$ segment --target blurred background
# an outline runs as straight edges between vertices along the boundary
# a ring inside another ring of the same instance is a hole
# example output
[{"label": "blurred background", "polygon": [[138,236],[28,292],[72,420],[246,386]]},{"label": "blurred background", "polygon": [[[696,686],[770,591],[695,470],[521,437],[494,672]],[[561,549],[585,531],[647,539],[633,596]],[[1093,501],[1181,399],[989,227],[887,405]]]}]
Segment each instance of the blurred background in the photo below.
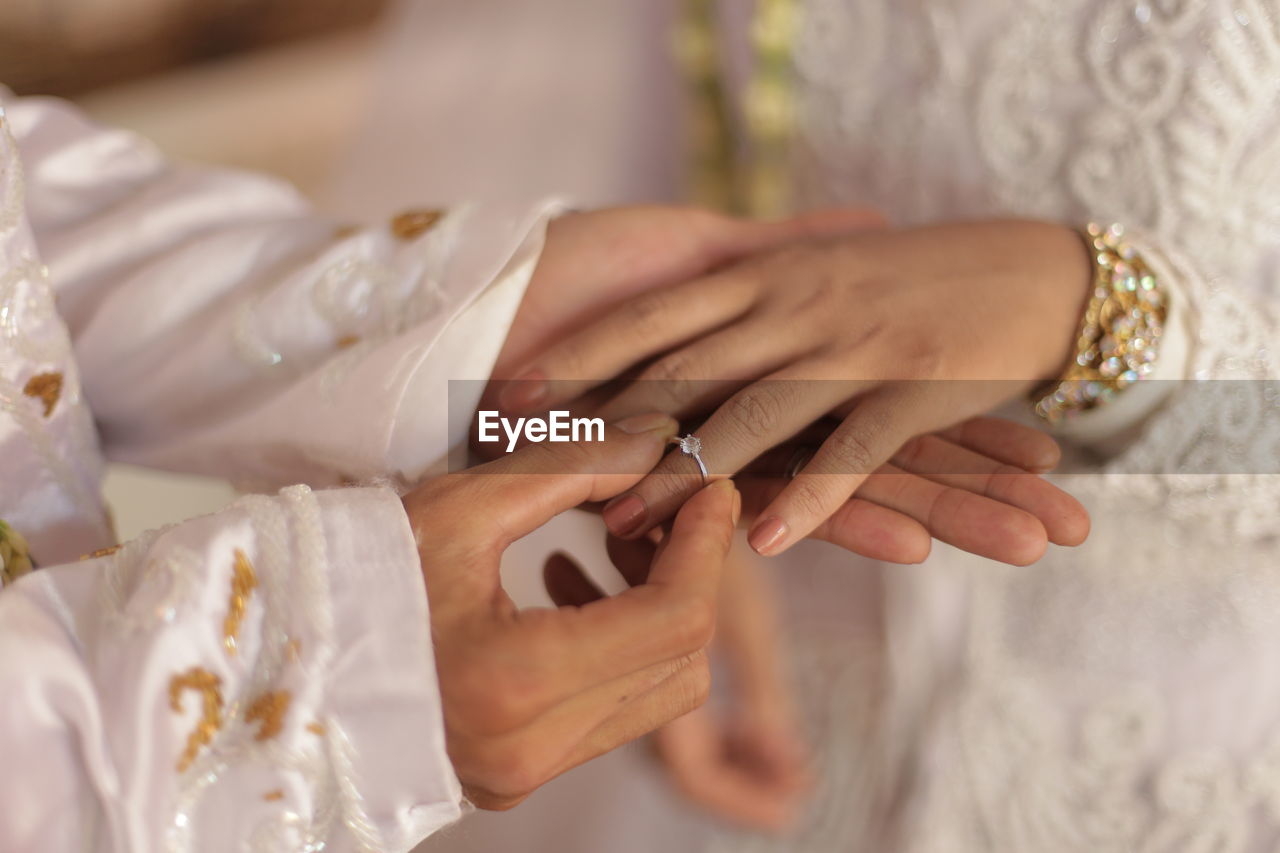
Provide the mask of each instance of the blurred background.
[{"label": "blurred background", "polygon": [[[374,221],[404,207],[559,196],[579,207],[687,198],[684,81],[666,51],[681,0],[547,0],[524,3],[505,0],[0,0],[0,82],[21,95],[53,95],[71,99],[102,123],[129,128],[152,140],[173,157],[270,173],[294,183],[327,213],[353,222]],[[105,486],[123,540],[159,524],[214,510],[234,496],[224,483],[114,467]]]},{"label": "blurred background", "polygon": [[[4,0],[0,5],[0,82],[21,95],[47,94],[70,98],[102,122],[134,129],[177,157],[274,173],[293,182],[314,198],[324,196],[336,165],[352,143],[371,76],[378,33],[389,4],[386,0]],[[214,510],[234,496],[228,484],[210,479],[162,474],[124,466],[112,466],[105,485],[122,540],[154,526]]]}]

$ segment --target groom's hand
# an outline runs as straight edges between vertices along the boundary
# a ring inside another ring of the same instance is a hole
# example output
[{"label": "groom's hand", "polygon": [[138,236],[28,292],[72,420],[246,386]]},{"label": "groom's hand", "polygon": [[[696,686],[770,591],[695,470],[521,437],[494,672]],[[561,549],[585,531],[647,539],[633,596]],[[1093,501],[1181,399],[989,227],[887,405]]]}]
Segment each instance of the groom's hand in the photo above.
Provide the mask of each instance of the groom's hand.
[{"label": "groom's hand", "polygon": [[741,501],[731,483],[720,482],[697,493],[678,513],[668,542],[654,558],[647,582],[620,594],[579,606],[519,611],[501,588],[498,565],[505,548],[563,511],[588,501],[602,501],[630,487],[657,463],[677,423],[663,415],[643,415],[607,428],[604,441],[579,444],[535,444],[489,464],[430,481],[403,499],[417,540],[427,587],[448,752],[468,797],[482,809],[509,808],[558,774],[644,734],[702,704],[710,686],[704,651],[712,636],[720,576]]}]

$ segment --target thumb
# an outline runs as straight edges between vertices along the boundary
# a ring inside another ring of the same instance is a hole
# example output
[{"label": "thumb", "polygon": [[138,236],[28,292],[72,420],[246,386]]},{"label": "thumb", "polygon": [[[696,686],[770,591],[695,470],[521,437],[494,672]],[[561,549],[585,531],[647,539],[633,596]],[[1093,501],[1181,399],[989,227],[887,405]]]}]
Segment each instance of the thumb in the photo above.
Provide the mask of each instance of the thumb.
[{"label": "thumb", "polygon": [[545,442],[529,444],[496,460],[461,473],[478,489],[474,502],[500,529],[498,544],[503,547],[541,527],[553,517],[580,504],[605,500],[630,488],[652,470],[666,450],[670,438],[676,434],[679,424],[667,414],[655,413],[630,417],[602,429],[602,440],[571,442]]}]

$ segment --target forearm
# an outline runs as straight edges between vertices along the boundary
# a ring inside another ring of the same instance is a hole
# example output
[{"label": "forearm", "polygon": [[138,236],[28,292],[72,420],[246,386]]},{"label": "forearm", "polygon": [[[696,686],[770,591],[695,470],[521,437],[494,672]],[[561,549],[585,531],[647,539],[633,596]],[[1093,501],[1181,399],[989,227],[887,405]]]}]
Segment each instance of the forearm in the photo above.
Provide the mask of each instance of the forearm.
[{"label": "forearm", "polygon": [[[7,103],[27,171],[27,195],[34,232],[58,290],[59,308],[70,329],[85,388],[108,455],[131,462],[225,476],[261,488],[301,481],[322,485],[394,475],[415,478],[452,443],[444,403],[448,378],[486,378],[538,254],[554,203],[463,208],[443,214],[416,210],[364,228],[348,228],[319,215],[289,187],[266,177],[172,163],[132,134],[94,126],[66,105],[47,99]],[[478,298],[490,293],[484,315],[470,321],[468,334],[448,334]],[[397,439],[406,421],[417,441]]]}]

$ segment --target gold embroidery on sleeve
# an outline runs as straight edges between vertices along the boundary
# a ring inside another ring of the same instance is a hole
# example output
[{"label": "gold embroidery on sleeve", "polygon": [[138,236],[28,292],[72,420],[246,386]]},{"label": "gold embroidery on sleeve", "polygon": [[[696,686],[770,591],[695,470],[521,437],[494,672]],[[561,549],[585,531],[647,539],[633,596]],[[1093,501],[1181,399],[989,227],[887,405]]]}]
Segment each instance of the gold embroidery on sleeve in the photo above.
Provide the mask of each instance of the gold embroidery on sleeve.
[{"label": "gold embroidery on sleeve", "polygon": [[209,744],[222,724],[223,699],[221,693],[221,679],[216,675],[196,666],[183,674],[172,676],[169,687],[170,708],[177,713],[182,713],[181,693],[185,690],[193,690],[201,694],[202,704],[202,716],[196,727],[189,736],[187,744],[177,765],[178,772],[183,772],[190,767],[201,749]]},{"label": "gold embroidery on sleeve", "polygon": [[327,729],[322,723],[316,722],[311,722],[305,726],[307,731],[317,736],[323,736],[327,733]]},{"label": "gold embroidery on sleeve", "polygon": [[411,240],[428,231],[443,218],[444,212],[439,210],[422,209],[403,212],[392,219],[390,225],[392,233],[401,240]]},{"label": "gold embroidery on sleeve", "polygon": [[340,240],[348,238],[357,234],[362,230],[362,226],[358,224],[343,224],[336,227],[333,233],[334,239]]},{"label": "gold embroidery on sleeve", "polygon": [[228,654],[234,656],[237,652],[237,640],[248,602],[257,584],[256,575],[252,564],[242,550],[236,549],[234,553],[234,566],[228,612],[224,622],[224,645]]},{"label": "gold embroidery on sleeve", "polygon": [[291,702],[291,693],[287,691],[272,691],[263,694],[252,703],[245,715],[245,723],[261,722],[261,726],[254,740],[262,741],[275,737],[282,729],[284,717]]},{"label": "gold embroidery on sleeve", "polygon": [[263,795],[263,800],[268,802],[275,801],[281,801],[284,797],[284,793],[282,789],[275,789]]},{"label": "gold embroidery on sleeve", "polygon": [[360,337],[356,335],[346,335],[337,340],[336,345],[338,349],[346,349],[352,347],[360,342]]},{"label": "gold embroidery on sleeve", "polygon": [[23,388],[23,393],[28,396],[42,401],[44,409],[43,413],[46,418],[50,417],[56,406],[61,394],[63,383],[62,373],[39,373],[31,377]]},{"label": "gold embroidery on sleeve", "polygon": [[109,547],[98,549],[80,557],[78,561],[84,561],[109,556],[120,550],[123,546],[122,543]]}]

